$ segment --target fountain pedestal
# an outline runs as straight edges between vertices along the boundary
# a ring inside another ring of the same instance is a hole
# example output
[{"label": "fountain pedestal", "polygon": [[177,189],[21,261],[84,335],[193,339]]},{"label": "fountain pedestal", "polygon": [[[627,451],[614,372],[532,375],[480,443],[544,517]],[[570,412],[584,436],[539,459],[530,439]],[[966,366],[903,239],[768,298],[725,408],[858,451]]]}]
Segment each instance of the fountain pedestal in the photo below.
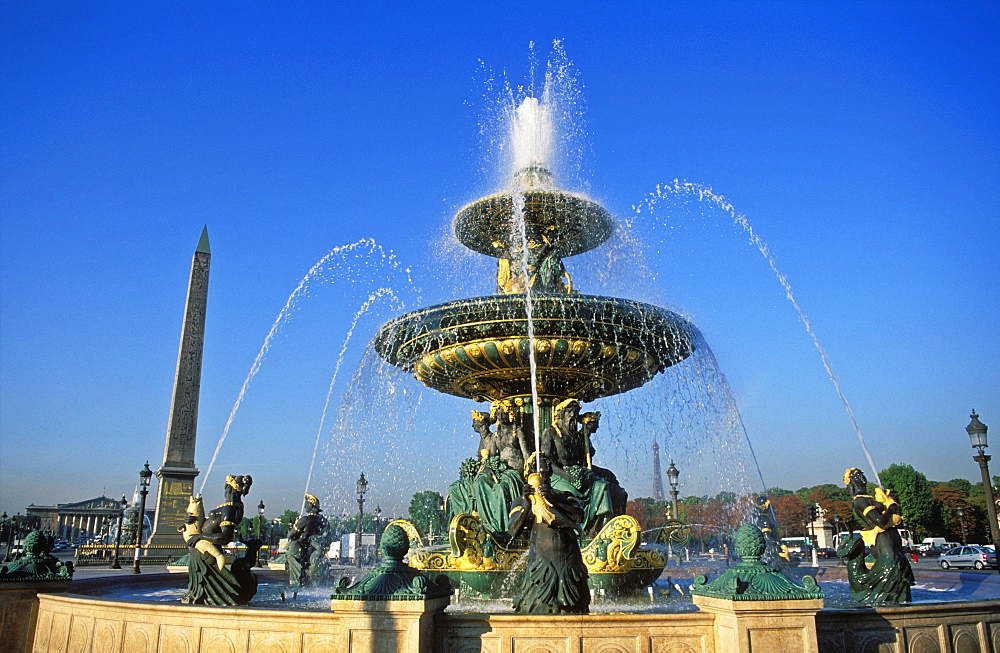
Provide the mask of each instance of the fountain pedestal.
[{"label": "fountain pedestal", "polygon": [[745,601],[694,595],[693,602],[703,612],[712,614],[715,618],[714,627],[715,650],[731,652],[770,651],[799,651],[803,653],[818,653],[816,625],[816,615],[823,607],[823,599],[809,599]]},{"label": "fountain pedestal", "polygon": [[692,600],[700,610],[715,615],[714,634],[716,650],[729,652],[772,651],[800,651],[804,653],[818,653],[816,615],[824,607],[824,595],[812,577],[805,576],[801,587],[776,570],[762,563],[760,559],[766,548],[765,537],[760,528],[746,523],[737,530],[735,538],[736,549],[742,560],[709,584],[705,576],[698,576],[691,587]]},{"label": "fountain pedestal", "polygon": [[434,650],[434,623],[437,615],[443,612],[450,602],[450,596],[435,599],[383,601],[331,600],[331,609],[339,618],[339,624],[343,634],[338,650],[353,653],[373,653],[381,651],[391,651],[401,653],[417,653]]}]

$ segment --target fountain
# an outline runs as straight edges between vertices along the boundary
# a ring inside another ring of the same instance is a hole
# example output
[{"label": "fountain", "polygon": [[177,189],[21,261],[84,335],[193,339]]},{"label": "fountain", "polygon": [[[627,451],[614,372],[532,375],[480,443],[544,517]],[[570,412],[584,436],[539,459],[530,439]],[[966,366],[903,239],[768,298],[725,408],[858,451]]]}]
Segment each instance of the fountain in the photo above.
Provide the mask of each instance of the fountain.
[{"label": "fountain", "polygon": [[[763,536],[751,527],[742,531],[744,563],[716,586],[699,579],[698,610],[670,614],[617,612],[585,615],[539,615],[442,612],[449,584],[467,596],[504,597],[525,556],[527,542],[506,532],[507,511],[528,477],[548,459],[555,464],[552,485],[578,497],[586,516],[579,542],[592,589],[610,594],[636,592],[660,576],[666,562],[662,548],[640,540],[641,524],[622,512],[626,491],[613,471],[594,465],[591,439],[602,418],[596,410],[581,414],[584,403],[639,393],[705,349],[698,330],[682,315],[648,303],[580,292],[566,260],[600,248],[615,230],[609,212],[585,196],[558,188],[549,162],[553,145],[552,118],[543,103],[529,97],[519,105],[512,120],[512,178],[509,188],[460,208],[453,223],[456,237],[467,249],[496,259],[496,294],[450,301],[405,313],[385,323],[372,345],[380,357],[438,393],[490,406],[471,413],[480,444],[449,491],[450,520],[447,545],[426,547],[413,524],[403,521],[390,524],[392,557],[383,567],[399,581],[389,584],[368,576],[353,587],[338,584],[332,611],[277,610],[258,607],[210,607],[106,598],[115,589],[105,582],[40,597],[34,651],[100,651],[365,651],[636,650],[715,651],[769,648],[776,650],[870,650],[874,642],[950,642],[948,647],[925,650],[958,650],[968,642],[1000,648],[1000,623],[995,603],[967,603],[881,609],[822,610],[822,595],[814,582],[770,597],[745,592],[740,579],[751,575],[761,587],[774,589],[772,572],[755,563],[763,550]],[[130,582],[152,589],[168,581],[152,573]],[[409,548],[409,565],[429,579],[422,582],[401,559]]]},{"label": "fountain", "polygon": [[[553,138],[547,109],[530,96],[512,113],[511,132],[514,154],[513,188],[478,200],[457,211],[453,225],[456,238],[469,249],[497,259],[497,295],[457,300],[406,313],[383,326],[374,339],[375,350],[388,362],[403,369],[435,391],[490,404],[496,432],[489,432],[489,417],[476,417],[481,436],[480,455],[467,466],[466,487],[456,482],[450,493],[449,545],[420,549],[411,555],[415,567],[447,575],[464,592],[488,598],[497,598],[528,547],[523,540],[511,540],[506,531],[507,514],[528,473],[525,463],[539,450],[552,459],[556,469],[553,486],[572,492],[583,502],[586,514],[580,541],[592,588],[619,593],[641,591],[660,575],[666,562],[661,548],[639,544],[640,523],[624,514],[627,494],[612,471],[595,466],[587,424],[596,429],[596,412],[579,419],[580,404],[637,389],[668,368],[688,358],[696,348],[696,328],[675,312],[637,301],[580,293],[563,260],[599,247],[612,235],[613,220],[604,207],[582,196],[556,188],[545,157]],[[508,429],[517,434],[512,454],[504,454],[501,444],[492,451],[483,443],[492,438],[503,440]]]}]

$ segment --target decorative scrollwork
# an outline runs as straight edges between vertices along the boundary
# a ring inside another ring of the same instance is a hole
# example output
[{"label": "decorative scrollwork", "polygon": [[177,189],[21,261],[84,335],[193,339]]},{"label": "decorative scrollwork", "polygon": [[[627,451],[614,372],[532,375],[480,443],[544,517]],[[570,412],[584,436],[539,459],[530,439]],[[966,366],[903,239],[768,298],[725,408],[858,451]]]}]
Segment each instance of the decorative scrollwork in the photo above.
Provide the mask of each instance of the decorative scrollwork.
[{"label": "decorative scrollwork", "polygon": [[666,521],[656,537],[656,543],[664,545],[669,545],[673,547],[682,547],[689,543],[691,535],[690,527],[680,520],[672,519]]},{"label": "decorative scrollwork", "polygon": [[640,528],[638,523],[633,517],[626,515],[620,515],[608,522],[594,539],[581,551],[584,561],[590,573],[601,572],[623,573],[632,568],[633,553],[638,543]]},{"label": "decorative scrollwork", "polygon": [[397,525],[404,529],[405,534],[406,533],[410,543],[411,550],[415,548],[420,548],[424,546],[419,532],[413,524],[407,520],[399,519],[391,522],[386,526]]}]

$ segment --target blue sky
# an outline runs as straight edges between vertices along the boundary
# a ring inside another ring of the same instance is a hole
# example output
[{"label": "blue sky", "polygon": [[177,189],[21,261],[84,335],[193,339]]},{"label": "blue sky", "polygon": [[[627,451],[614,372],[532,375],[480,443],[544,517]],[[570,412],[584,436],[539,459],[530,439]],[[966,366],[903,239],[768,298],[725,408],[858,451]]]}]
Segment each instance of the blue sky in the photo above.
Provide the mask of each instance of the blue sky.
[{"label": "blue sky", "polygon": [[[282,306],[308,269],[333,248],[371,237],[399,266],[353,250],[336,258],[278,335],[234,420],[214,473],[253,473],[254,499],[275,507],[298,507],[332,370],[358,304],[380,285],[406,298],[407,308],[489,291],[489,277],[439,259],[454,210],[496,187],[489,128],[495,108],[488,80],[530,85],[530,42],[542,67],[559,38],[579,78],[573,184],[637,228],[654,282],[635,294],[684,311],[702,330],[729,381],[767,484],[793,488],[840,480],[844,467],[868,464],[816,350],[763,257],[718,206],[669,193],[647,206],[657,187],[680,180],[708,187],[731,203],[768,244],[834,366],[878,467],[907,462],[934,479],[978,478],[964,428],[974,407],[987,425],[1000,424],[1000,262],[999,5],[988,2],[630,2],[464,3],[405,5],[159,3],[3,3],[0,27],[0,510],[130,492],[143,462],[160,463],[190,257],[206,223],[213,251],[197,462],[204,472],[251,364]],[[340,383],[354,371],[357,350],[379,321],[372,314],[345,355]],[[443,489],[465,451],[417,489]],[[384,488],[399,479],[373,478],[370,501]],[[386,492],[384,509],[400,512],[406,505]],[[455,401],[449,409],[465,416],[472,405]],[[320,457],[338,454],[321,441]],[[205,492],[214,501],[218,475]]]}]

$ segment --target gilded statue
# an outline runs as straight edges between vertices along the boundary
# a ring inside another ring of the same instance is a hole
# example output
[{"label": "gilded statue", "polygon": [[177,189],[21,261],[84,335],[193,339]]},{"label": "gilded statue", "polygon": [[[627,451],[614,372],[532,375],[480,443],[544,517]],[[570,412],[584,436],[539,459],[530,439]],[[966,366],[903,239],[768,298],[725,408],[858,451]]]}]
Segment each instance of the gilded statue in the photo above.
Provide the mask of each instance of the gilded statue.
[{"label": "gilded statue", "polygon": [[[903,550],[902,540],[897,528],[902,521],[902,514],[898,503],[889,491],[876,487],[873,494],[868,494],[868,482],[863,472],[856,467],[845,471],[844,482],[853,496],[852,506],[857,519],[867,527],[858,534],[839,545],[837,554],[846,561],[851,592],[854,599],[867,604],[897,604],[910,602],[914,578],[909,558]],[[875,559],[870,569],[865,561],[867,553]]]},{"label": "gilded statue", "polygon": [[242,499],[249,491],[253,479],[249,476],[230,476],[226,477],[225,494],[226,500],[206,516],[201,495],[191,497],[186,513],[185,525],[179,528],[188,547],[188,592],[181,598],[182,603],[216,605],[241,605],[250,601],[257,591],[257,581],[250,569],[256,564],[257,553],[263,542],[257,538],[242,542],[246,547],[244,556],[234,560],[227,569],[227,559],[223,548],[233,541],[236,528],[243,518],[244,510]]},{"label": "gilded statue", "polygon": [[584,511],[575,494],[554,489],[549,482],[552,477],[552,467],[544,455],[540,457],[539,472],[529,474],[524,490],[511,508],[508,529],[510,536],[515,537],[525,530],[529,531],[531,544],[528,553],[527,565],[521,585],[514,598],[513,606],[516,613],[551,614],[584,614],[589,612],[588,572],[578,543]]}]

